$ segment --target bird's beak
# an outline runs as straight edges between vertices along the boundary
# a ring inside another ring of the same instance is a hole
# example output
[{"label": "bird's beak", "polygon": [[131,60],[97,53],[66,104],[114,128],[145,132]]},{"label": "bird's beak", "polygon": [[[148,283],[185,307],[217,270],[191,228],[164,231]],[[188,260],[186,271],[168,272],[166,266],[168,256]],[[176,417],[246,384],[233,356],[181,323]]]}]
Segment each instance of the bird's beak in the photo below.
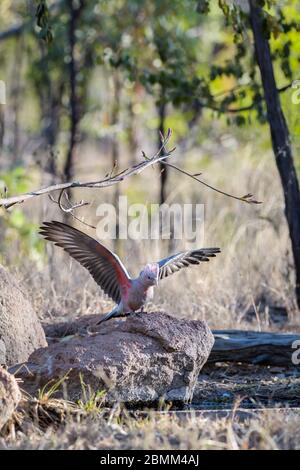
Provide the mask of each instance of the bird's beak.
[{"label": "bird's beak", "polygon": [[159,280],[157,278],[156,281],[155,285],[158,286],[158,284]]}]

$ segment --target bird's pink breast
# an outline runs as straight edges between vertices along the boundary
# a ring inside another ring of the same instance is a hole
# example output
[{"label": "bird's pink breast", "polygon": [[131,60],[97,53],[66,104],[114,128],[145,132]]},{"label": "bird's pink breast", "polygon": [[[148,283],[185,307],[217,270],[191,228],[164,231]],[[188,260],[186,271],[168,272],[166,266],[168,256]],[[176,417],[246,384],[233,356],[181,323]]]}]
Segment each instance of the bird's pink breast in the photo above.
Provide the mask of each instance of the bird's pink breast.
[{"label": "bird's pink breast", "polygon": [[129,289],[128,290],[122,300],[124,305],[128,306],[128,308],[132,311],[138,310],[138,309],[142,307],[146,301],[148,292],[149,289],[143,288],[142,286],[138,286],[135,284]]}]

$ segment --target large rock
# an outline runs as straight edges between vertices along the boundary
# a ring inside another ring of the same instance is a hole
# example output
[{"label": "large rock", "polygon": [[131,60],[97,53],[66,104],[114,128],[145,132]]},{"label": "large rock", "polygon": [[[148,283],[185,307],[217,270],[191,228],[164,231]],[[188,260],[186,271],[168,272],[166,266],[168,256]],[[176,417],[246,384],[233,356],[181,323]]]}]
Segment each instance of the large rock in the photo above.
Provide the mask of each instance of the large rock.
[{"label": "large rock", "polygon": [[17,406],[21,398],[21,393],[17,383],[13,375],[10,374],[0,366],[0,431],[6,423],[10,418]]},{"label": "large rock", "polygon": [[[82,396],[82,379],[94,391],[107,390],[106,401],[110,403],[120,401],[130,403],[145,402],[153,402],[162,398],[174,401],[186,401],[191,400],[199,372],[209,356],[214,340],[213,336],[206,322],[178,319],[159,311],[152,313],[135,313],[123,320],[114,319],[102,324],[93,336],[67,336],[57,342],[53,342],[49,347],[35,351],[30,357],[26,367],[22,367],[18,375],[24,379],[23,387],[32,393],[52,379],[56,381],[66,374],[68,378],[64,385],[69,398],[73,400]],[[48,329],[48,335],[61,336],[63,332],[70,333],[70,328],[65,323]],[[87,319],[83,318],[78,321],[77,328],[83,326]],[[71,332],[76,332],[76,324],[72,323]],[[88,317],[89,324],[93,324],[93,318]]]},{"label": "large rock", "polygon": [[29,301],[14,278],[0,264],[0,364],[12,365],[17,363],[26,361],[32,352],[38,348],[47,346],[44,331]]}]

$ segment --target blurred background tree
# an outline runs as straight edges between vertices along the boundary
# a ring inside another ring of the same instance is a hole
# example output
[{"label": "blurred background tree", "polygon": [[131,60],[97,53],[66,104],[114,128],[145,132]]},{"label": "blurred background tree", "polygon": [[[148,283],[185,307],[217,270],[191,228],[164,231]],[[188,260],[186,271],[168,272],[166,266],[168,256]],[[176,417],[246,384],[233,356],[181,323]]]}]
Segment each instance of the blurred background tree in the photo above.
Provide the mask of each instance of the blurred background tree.
[{"label": "blurred background tree", "polygon": [[[236,52],[232,62],[227,62],[224,67],[215,67],[212,72],[212,79],[216,75],[230,74],[238,79],[247,74],[251,81],[248,88],[253,95],[253,100],[251,105],[245,107],[245,111],[255,110],[259,122],[268,121],[276,164],[280,175],[285,201],[285,213],[291,241],[296,277],[296,297],[298,306],[300,309],[300,195],[298,179],[294,162],[290,134],[282,108],[279,96],[279,91],[286,91],[297,77],[293,76],[292,67],[297,50],[298,34],[300,27],[299,23],[291,13],[297,14],[296,4],[290,6],[286,12],[279,1],[267,0],[256,0],[229,2],[225,0],[220,0],[219,5],[223,12],[227,22],[233,27]],[[277,87],[274,71],[277,62],[279,62],[279,70],[289,83],[280,90]],[[210,2],[199,0],[198,5],[198,11],[208,13]],[[272,54],[270,45],[271,37],[277,41],[280,37],[281,41]],[[254,47],[248,48],[249,42],[249,30],[252,31]],[[237,123],[243,125],[245,117],[238,112]],[[230,103],[236,103],[236,98],[234,90],[230,98]],[[296,55],[296,63],[299,67],[300,55]]]}]

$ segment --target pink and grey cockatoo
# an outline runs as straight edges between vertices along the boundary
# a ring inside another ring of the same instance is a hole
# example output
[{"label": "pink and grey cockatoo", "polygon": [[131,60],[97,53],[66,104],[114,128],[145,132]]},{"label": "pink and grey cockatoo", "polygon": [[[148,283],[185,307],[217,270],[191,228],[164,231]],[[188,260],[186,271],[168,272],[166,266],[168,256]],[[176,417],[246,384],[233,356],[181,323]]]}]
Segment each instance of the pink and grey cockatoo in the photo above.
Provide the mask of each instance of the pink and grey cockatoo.
[{"label": "pink and grey cockatoo", "polygon": [[158,285],[159,281],[178,271],[182,268],[198,264],[203,261],[207,261],[221,251],[219,248],[204,248],[177,253],[154,263],[147,264],[142,270],[137,278],[131,278],[118,256],[103,245],[81,231],[61,222],[53,221],[44,223],[40,232],[44,237],[62,248],[89,271],[96,282],[108,296],[116,302],[116,307],[102,318],[98,324],[111,318],[126,315],[138,310],[143,311],[144,306],[153,296],[153,287]]}]

